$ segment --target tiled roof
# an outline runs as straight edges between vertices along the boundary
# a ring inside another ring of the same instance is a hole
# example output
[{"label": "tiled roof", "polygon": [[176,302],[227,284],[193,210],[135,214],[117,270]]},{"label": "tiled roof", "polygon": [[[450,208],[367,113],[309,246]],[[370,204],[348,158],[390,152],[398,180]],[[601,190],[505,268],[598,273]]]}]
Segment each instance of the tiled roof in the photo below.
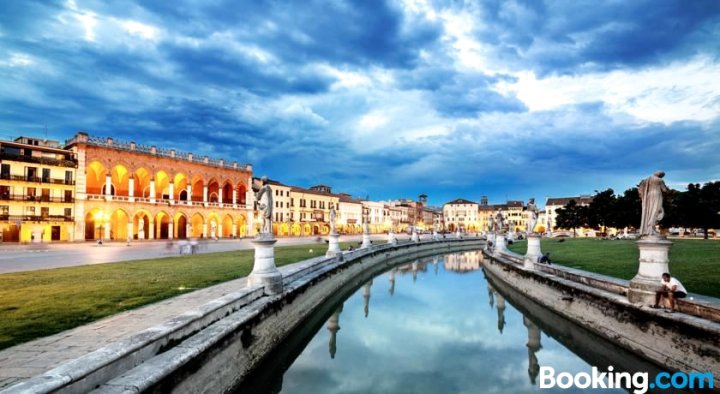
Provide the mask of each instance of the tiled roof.
[{"label": "tiled roof", "polygon": [[447,203],[444,205],[454,205],[471,204],[475,204],[477,205],[478,203],[464,199],[459,198],[459,199],[454,200]]}]

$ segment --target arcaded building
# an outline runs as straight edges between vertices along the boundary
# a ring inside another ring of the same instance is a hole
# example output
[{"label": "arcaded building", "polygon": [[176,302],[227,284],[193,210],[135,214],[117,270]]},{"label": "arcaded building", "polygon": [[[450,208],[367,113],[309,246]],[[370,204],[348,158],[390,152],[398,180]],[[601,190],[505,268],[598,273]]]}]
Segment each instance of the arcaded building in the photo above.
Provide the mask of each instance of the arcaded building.
[{"label": "arcaded building", "polygon": [[252,166],[180,152],[167,147],[148,146],[106,138],[93,137],[82,131],[66,142],[66,146],[77,158],[77,175],[74,240],[102,239],[127,241],[134,240],[170,239],[194,237],[203,238],[226,238],[239,236],[254,235],[252,180]]}]

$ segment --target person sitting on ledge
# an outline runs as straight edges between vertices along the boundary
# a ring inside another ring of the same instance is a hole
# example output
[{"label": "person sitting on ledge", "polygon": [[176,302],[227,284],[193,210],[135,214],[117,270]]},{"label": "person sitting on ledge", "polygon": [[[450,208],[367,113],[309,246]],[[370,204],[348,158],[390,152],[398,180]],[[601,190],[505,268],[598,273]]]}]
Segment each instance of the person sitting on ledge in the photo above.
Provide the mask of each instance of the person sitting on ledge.
[{"label": "person sitting on ledge", "polygon": [[670,309],[666,312],[671,313],[675,311],[675,298],[684,298],[687,296],[687,292],[683,285],[675,278],[671,277],[669,273],[663,273],[662,276],[661,287],[656,292],[655,304],[651,307],[655,309],[659,308],[660,299],[663,297],[667,297],[670,304]]},{"label": "person sitting on ledge", "polygon": [[545,254],[538,258],[538,263],[550,265],[552,265],[550,258],[550,252],[546,252]]}]

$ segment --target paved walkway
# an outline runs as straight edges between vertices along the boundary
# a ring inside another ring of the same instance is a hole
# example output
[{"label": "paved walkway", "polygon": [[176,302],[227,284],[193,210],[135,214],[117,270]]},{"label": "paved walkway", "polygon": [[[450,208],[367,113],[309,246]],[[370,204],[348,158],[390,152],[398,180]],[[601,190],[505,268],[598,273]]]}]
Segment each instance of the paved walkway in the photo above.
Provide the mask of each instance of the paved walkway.
[{"label": "paved walkway", "polygon": [[[120,313],[86,325],[0,351],[0,390],[36,375],[41,374],[65,362],[94,351],[113,342],[124,339],[138,332],[163,323],[188,311],[199,307],[213,300],[246,287],[247,278],[242,278],[198,290],[133,310]],[[300,239],[301,243],[307,243],[309,239]],[[288,266],[279,267],[282,273]]]}]

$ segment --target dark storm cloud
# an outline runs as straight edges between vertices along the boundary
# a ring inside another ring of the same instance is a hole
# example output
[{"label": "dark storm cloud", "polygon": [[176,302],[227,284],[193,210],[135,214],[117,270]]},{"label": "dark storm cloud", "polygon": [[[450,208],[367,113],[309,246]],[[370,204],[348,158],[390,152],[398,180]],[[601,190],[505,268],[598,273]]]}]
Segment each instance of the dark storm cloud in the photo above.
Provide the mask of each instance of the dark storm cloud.
[{"label": "dark storm cloud", "polygon": [[542,74],[553,73],[575,73],[584,70],[600,70],[656,64],[692,56],[698,53],[717,53],[717,44],[713,39],[720,28],[720,2],[712,0],[686,1],[676,0],[658,1],[647,0],[627,2],[569,1],[565,2],[507,1],[481,2],[479,11],[484,27],[478,34],[479,40],[491,44],[496,58],[517,63],[519,67],[531,67]]}]

